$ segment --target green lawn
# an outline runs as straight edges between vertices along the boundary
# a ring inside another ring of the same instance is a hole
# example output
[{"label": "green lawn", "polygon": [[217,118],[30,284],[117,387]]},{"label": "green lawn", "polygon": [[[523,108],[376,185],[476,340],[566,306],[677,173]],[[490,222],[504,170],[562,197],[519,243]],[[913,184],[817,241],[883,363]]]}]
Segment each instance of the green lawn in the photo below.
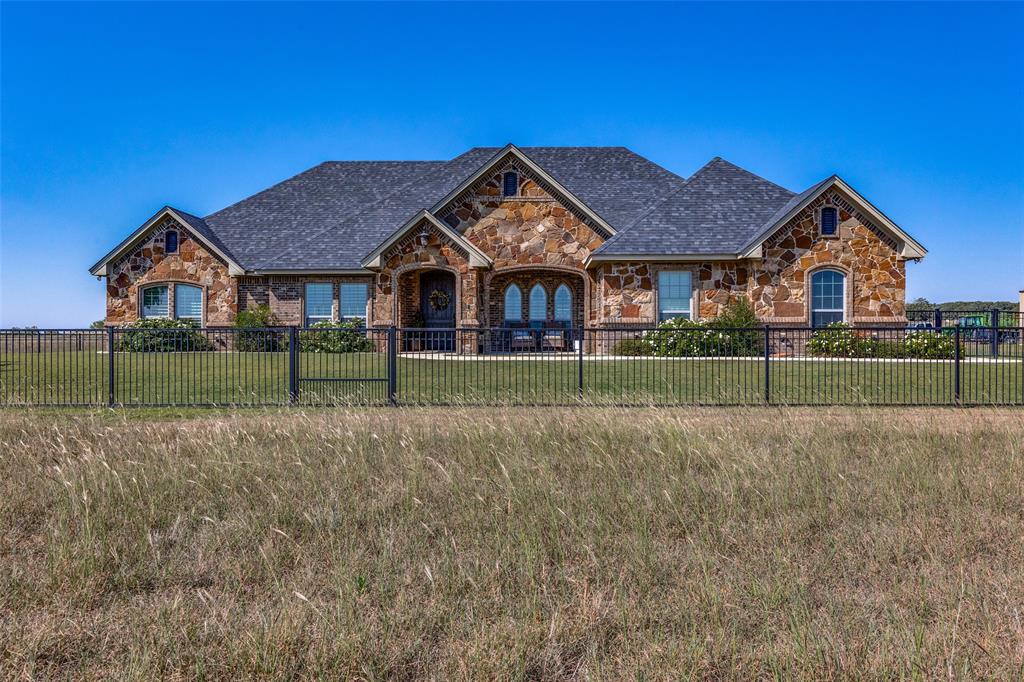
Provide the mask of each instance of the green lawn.
[{"label": "green lawn", "polygon": [[[586,358],[583,364],[582,395],[579,391],[579,366],[574,356],[402,356],[397,360],[397,401],[408,404],[573,403],[581,397],[585,402],[623,404],[760,404],[765,396],[764,363],[760,358]],[[222,404],[257,405],[288,403],[288,357],[286,353],[197,352],[193,353],[119,353],[115,355],[115,401],[123,404],[152,405]],[[950,404],[953,398],[954,370],[952,361],[837,359],[773,359],[770,365],[770,400],[778,404]],[[108,355],[85,351],[56,354],[38,353],[5,354],[0,360],[0,401],[5,404],[106,404],[108,397]],[[301,354],[300,403],[307,404],[387,403],[387,360],[383,353]],[[1024,361],[966,358],[961,364],[961,396],[964,403],[1024,404]]]}]

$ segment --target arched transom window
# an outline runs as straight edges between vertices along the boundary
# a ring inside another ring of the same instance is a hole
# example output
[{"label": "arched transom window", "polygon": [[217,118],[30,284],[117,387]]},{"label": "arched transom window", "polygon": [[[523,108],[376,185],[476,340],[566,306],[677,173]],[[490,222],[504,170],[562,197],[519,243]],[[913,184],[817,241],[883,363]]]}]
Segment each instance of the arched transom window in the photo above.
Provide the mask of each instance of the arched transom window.
[{"label": "arched transom window", "polygon": [[522,294],[520,289],[516,284],[511,284],[506,289],[504,299],[504,320],[512,322],[522,322]]},{"label": "arched transom window", "polygon": [[571,322],[572,316],[572,295],[568,286],[564,284],[560,284],[556,290],[554,300],[554,317],[555,321],[564,322]]},{"label": "arched transom window", "polygon": [[529,319],[531,322],[538,321],[546,321],[547,317],[547,293],[543,286],[538,283],[533,286],[530,292],[529,299]]}]

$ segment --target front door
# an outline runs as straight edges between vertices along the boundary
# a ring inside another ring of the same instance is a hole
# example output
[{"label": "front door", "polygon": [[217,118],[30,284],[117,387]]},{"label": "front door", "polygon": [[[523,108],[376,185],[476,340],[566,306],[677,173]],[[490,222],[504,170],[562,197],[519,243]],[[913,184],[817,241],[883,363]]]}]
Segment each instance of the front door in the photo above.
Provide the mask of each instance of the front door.
[{"label": "front door", "polygon": [[443,328],[450,329],[455,327],[456,300],[455,295],[455,279],[453,274],[445,271],[430,271],[422,274],[420,281],[420,309],[423,316],[425,330],[425,348],[429,350],[451,351],[454,345],[454,332],[432,332],[428,330]]}]

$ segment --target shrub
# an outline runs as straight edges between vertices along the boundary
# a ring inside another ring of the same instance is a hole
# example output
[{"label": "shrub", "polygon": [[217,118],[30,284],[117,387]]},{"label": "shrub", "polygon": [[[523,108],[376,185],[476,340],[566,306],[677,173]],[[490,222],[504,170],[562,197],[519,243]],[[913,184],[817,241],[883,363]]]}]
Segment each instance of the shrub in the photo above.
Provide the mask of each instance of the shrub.
[{"label": "shrub", "polygon": [[841,322],[834,322],[814,331],[809,338],[807,345],[807,350],[810,354],[837,357],[855,357],[860,341],[856,334],[850,326]]},{"label": "shrub", "polygon": [[955,353],[955,339],[951,336],[946,334],[923,331],[909,331],[904,338],[902,344],[906,357],[930,359],[942,359],[953,358]]},{"label": "shrub", "polygon": [[954,357],[955,347],[955,340],[949,335],[927,331],[908,331],[902,338],[890,340],[860,337],[850,326],[843,323],[834,323],[812,333],[807,346],[807,351],[813,355],[840,357],[935,359],[948,359]]},{"label": "shrub", "polygon": [[372,350],[373,345],[370,339],[366,336],[364,324],[361,320],[334,322],[323,321],[313,324],[309,331],[299,332],[299,346],[301,352],[326,353],[341,353],[364,352]]},{"label": "shrub", "polygon": [[160,318],[143,318],[120,328],[116,350],[123,352],[179,352],[208,351],[213,349],[212,344],[198,329],[194,321]]},{"label": "shrub", "polygon": [[617,342],[612,346],[611,354],[621,356],[640,356],[651,355],[653,351],[651,343],[647,340],[643,338],[637,338],[633,339],[624,339]]},{"label": "shrub", "polygon": [[676,318],[661,323],[656,330],[646,333],[643,338],[650,346],[654,355],[669,357],[720,356],[742,356],[759,355],[762,351],[763,341],[762,333],[756,329],[762,326],[749,303],[743,298],[727,304],[719,316],[705,323]]},{"label": "shrub", "polygon": [[268,305],[260,305],[254,308],[241,311],[236,317],[234,326],[241,329],[252,328],[260,329],[262,331],[245,331],[237,333],[235,339],[237,350],[245,352],[279,352],[287,349],[288,343],[288,338],[285,332],[277,330],[271,331],[266,329],[278,325],[277,319]]}]

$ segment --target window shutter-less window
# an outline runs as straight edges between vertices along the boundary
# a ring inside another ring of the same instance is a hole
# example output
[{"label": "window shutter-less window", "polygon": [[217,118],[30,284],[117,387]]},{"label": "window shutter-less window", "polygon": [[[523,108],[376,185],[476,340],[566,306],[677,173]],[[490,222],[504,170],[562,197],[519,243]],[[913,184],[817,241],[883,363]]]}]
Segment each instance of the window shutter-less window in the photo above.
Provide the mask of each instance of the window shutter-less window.
[{"label": "window shutter-less window", "polygon": [[522,322],[522,294],[520,289],[517,285],[513,284],[506,289],[504,299],[504,320],[512,322]]},{"label": "window shutter-less window", "polygon": [[531,322],[538,321],[546,321],[547,317],[547,293],[541,284],[536,284],[531,290],[529,296],[529,318]]},{"label": "window shutter-less window", "polygon": [[692,288],[691,273],[687,271],[660,271],[658,278],[658,298],[659,306],[658,317],[660,321],[681,317],[687,319],[691,319],[691,304]]},{"label": "window shutter-less window", "polygon": [[192,320],[198,324],[202,324],[202,289],[199,287],[181,284],[175,285],[175,317],[178,319],[185,319]]},{"label": "window shutter-less window", "polygon": [[368,289],[366,284],[360,283],[348,283],[340,285],[340,313],[343,319],[357,319],[366,320],[367,294]]},{"label": "window shutter-less window", "polygon": [[332,320],[333,294],[333,285],[329,283],[307,283],[305,289],[305,326],[310,326],[318,322]]},{"label": "window shutter-less window", "polygon": [[568,322],[572,319],[571,309],[572,305],[572,296],[569,287],[564,284],[562,284],[556,289],[554,303],[555,321]]},{"label": "window shutter-less window", "polygon": [[152,317],[168,317],[168,286],[155,286],[144,289],[142,293],[143,301],[142,312],[142,316],[147,318]]}]

